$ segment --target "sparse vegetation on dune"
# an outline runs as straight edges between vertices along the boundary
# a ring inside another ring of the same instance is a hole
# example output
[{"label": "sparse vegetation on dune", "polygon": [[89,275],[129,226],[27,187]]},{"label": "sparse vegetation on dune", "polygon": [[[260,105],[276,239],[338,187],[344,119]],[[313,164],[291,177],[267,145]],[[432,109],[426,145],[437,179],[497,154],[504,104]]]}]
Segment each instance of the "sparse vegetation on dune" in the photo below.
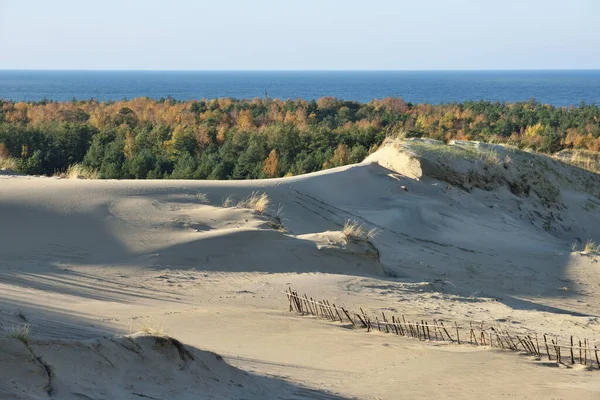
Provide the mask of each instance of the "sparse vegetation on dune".
[{"label": "sparse vegetation on dune", "polygon": [[244,208],[254,210],[260,214],[264,214],[267,210],[270,204],[270,200],[266,192],[260,193],[257,191],[253,191],[252,193],[238,202],[235,201],[234,196],[230,195],[222,200],[222,207],[227,208],[235,207],[240,208]]},{"label": "sparse vegetation on dune", "polygon": [[97,169],[91,168],[79,163],[78,164],[74,164],[68,167],[65,177],[69,179],[98,179],[99,174]]},{"label": "sparse vegetation on dune", "polygon": [[371,241],[379,232],[378,228],[367,229],[364,224],[351,219],[348,219],[344,224],[342,231],[343,236],[347,240],[360,240]]},{"label": "sparse vegetation on dune", "polygon": [[0,155],[0,170],[5,169],[10,170],[14,170],[17,168],[17,164],[16,159],[8,157],[1,157]]},{"label": "sparse vegetation on dune", "polygon": [[222,207],[227,208],[233,207],[235,204],[235,202],[233,196],[228,196],[222,200]]},{"label": "sparse vegetation on dune", "polygon": [[263,214],[267,209],[270,203],[270,200],[266,192],[260,193],[255,191],[251,193],[252,194],[237,203],[237,207],[251,209],[259,213],[259,214]]},{"label": "sparse vegetation on dune", "polygon": [[287,232],[283,224],[283,205],[279,204],[276,214],[269,222],[270,227],[278,231],[283,233]]},{"label": "sparse vegetation on dune", "polygon": [[587,254],[597,254],[600,250],[600,245],[596,243],[592,240],[588,239],[584,245],[584,247],[583,252]]},{"label": "sparse vegetation on dune", "polygon": [[210,203],[210,202],[206,193],[198,193],[197,192],[196,197],[200,202],[201,203],[206,204]]},{"label": "sparse vegetation on dune", "polygon": [[29,324],[24,324],[26,325],[15,326],[9,329],[9,336],[20,341],[21,342],[25,345],[28,346],[30,341],[30,329]]},{"label": "sparse vegetation on dune", "polygon": [[600,174],[600,152],[596,151],[592,151],[583,149],[579,149],[575,150],[570,150],[557,153],[554,157],[555,158],[563,162],[595,173]]},{"label": "sparse vegetation on dune", "polygon": [[166,327],[163,321],[157,318],[153,317],[145,317],[138,321],[137,325],[134,330],[133,326],[129,329],[133,332],[129,333],[136,333],[132,331],[142,332],[149,335],[162,337],[166,336],[167,332]]}]

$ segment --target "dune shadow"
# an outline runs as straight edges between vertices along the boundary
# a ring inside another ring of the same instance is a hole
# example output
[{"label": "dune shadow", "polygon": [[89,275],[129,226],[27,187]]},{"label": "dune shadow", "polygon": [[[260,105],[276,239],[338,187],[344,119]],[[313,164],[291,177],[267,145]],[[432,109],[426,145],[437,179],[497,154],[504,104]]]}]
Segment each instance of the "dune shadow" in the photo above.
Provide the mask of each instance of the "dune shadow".
[{"label": "dune shadow", "polygon": [[314,242],[286,235],[273,230],[240,230],[225,234],[199,238],[198,240],[166,247],[160,251],[156,258],[156,263],[174,268],[193,268],[204,271],[238,272],[289,273],[307,273],[311,272],[332,273],[359,276],[376,276],[382,278],[386,277],[380,264],[375,258],[335,249],[319,249]]},{"label": "dune shadow", "polygon": [[[47,393],[51,388],[54,398],[78,398],[84,392],[96,399],[97,393],[112,393],[111,397],[128,398],[135,396],[151,398],[183,398],[212,399],[217,392],[220,398],[240,398],[307,399],[342,400],[347,398],[327,391],[294,382],[280,377],[245,371],[244,366],[250,366],[250,362],[238,362],[236,367],[229,364],[218,354],[183,343],[172,337],[140,334],[128,335],[106,326],[100,327],[90,327],[90,319],[57,312],[38,309],[34,306],[23,308],[21,304],[19,312],[0,311],[0,369],[3,381],[12,383],[0,387],[0,398],[38,398],[37,396],[23,397],[23,393]],[[30,328],[25,349],[24,343],[8,336],[11,328],[27,323]],[[40,368],[42,358],[47,370]],[[90,374],[94,375],[95,379],[89,379]]]}]

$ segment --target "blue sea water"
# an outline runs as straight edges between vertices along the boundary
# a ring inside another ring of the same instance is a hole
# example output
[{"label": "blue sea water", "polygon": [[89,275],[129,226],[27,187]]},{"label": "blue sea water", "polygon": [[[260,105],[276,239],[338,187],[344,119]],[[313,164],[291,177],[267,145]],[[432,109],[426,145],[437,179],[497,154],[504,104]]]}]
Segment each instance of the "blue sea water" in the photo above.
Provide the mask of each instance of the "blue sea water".
[{"label": "blue sea water", "polygon": [[247,99],[264,96],[266,92],[270,98],[289,99],[314,99],[325,96],[333,96],[341,99],[365,102],[386,97],[401,97],[407,102],[432,104],[473,100],[501,101],[505,102],[524,101],[534,98],[539,102],[559,106],[578,105],[582,102],[600,104],[600,70],[544,71],[198,71],[22,71],[0,70],[0,98],[21,101],[35,101],[43,99],[62,101],[76,99],[118,100],[144,96],[157,99],[170,96],[179,100],[224,97]]}]

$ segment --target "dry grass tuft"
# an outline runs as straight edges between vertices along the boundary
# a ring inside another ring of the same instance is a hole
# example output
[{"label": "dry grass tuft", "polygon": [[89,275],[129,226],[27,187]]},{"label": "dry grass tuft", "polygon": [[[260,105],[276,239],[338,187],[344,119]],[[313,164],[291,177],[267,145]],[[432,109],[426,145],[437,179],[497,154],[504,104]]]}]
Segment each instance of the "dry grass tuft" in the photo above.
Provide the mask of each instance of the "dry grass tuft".
[{"label": "dry grass tuft", "polygon": [[373,228],[369,230],[365,229],[364,223],[358,223],[357,221],[349,219],[345,223],[342,232],[344,236],[347,240],[362,240],[371,241],[379,232],[378,228]]},{"label": "dry grass tuft", "polygon": [[243,208],[252,209],[256,211],[262,215],[267,209],[270,203],[270,200],[266,192],[260,193],[255,191],[249,196],[238,203],[237,206]]},{"label": "dry grass tuft", "polygon": [[561,152],[554,155],[553,157],[563,162],[595,173],[600,174],[600,152],[593,151],[589,150],[577,149],[579,150],[573,150]]},{"label": "dry grass tuft", "polygon": [[200,203],[206,204],[210,203],[210,202],[206,193],[197,193],[196,196]]},{"label": "dry grass tuft", "polygon": [[98,179],[99,173],[98,175],[98,170],[90,168],[78,163],[79,164],[74,164],[68,167],[65,177],[69,179]]},{"label": "dry grass tuft", "polygon": [[283,217],[283,205],[279,204],[275,217],[269,222],[269,224],[271,228],[283,233],[287,232],[287,231],[283,225],[282,219]]},{"label": "dry grass tuft", "polygon": [[29,324],[19,326],[15,326],[9,330],[9,336],[18,340],[24,344],[24,345],[28,346],[30,342],[30,329]]},{"label": "dry grass tuft", "polygon": [[163,321],[157,318],[153,317],[145,317],[140,320],[138,324],[137,331],[145,333],[149,335],[162,337],[166,336],[167,332],[166,327]]},{"label": "dry grass tuft", "polygon": [[593,240],[588,239],[585,244],[584,246],[583,253],[590,254],[597,254],[600,250],[600,245],[596,244]]},{"label": "dry grass tuft", "polygon": [[12,170],[16,170],[17,166],[16,160],[14,158],[6,157],[0,157],[0,170],[3,169]]},{"label": "dry grass tuft", "polygon": [[233,197],[234,196],[228,196],[228,197],[222,200],[222,207],[227,208],[233,207],[235,203]]}]

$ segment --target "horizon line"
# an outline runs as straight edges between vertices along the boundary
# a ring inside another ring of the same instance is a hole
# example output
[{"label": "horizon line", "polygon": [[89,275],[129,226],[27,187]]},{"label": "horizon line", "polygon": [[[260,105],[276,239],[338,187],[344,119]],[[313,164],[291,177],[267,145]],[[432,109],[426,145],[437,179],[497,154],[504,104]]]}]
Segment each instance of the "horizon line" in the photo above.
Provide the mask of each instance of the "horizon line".
[{"label": "horizon line", "polygon": [[521,72],[528,71],[532,72],[543,71],[600,71],[600,68],[567,68],[563,69],[547,68],[529,68],[519,69],[515,68],[505,69],[36,69],[24,68],[20,69],[8,68],[0,68],[0,72]]}]

